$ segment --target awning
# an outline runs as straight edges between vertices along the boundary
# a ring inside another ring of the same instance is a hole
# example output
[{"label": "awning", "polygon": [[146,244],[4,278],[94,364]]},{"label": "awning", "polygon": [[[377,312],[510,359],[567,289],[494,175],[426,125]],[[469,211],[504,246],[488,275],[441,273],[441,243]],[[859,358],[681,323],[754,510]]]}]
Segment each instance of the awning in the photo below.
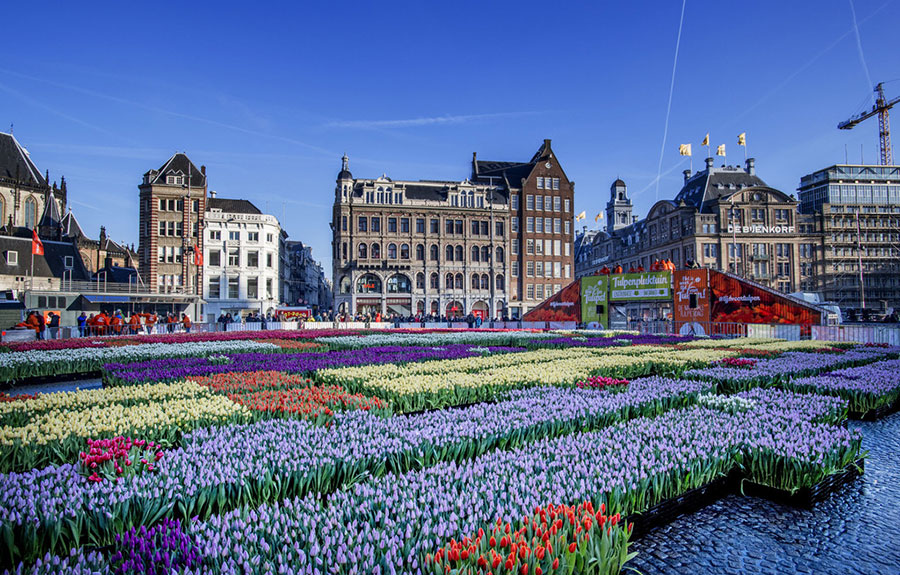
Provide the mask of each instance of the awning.
[{"label": "awning", "polygon": [[128,296],[106,295],[107,294],[99,295],[90,294],[92,295],[83,295],[84,299],[89,303],[129,303],[132,299]]}]

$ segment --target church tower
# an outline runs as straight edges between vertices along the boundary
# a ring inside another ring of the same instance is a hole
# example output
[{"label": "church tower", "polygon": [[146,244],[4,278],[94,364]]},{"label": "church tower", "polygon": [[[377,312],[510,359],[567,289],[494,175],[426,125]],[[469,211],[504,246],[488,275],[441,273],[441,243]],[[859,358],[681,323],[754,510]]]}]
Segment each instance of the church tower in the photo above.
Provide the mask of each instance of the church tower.
[{"label": "church tower", "polygon": [[632,223],[632,203],[627,194],[626,184],[621,179],[617,179],[611,186],[610,191],[610,199],[606,207],[607,217],[607,232],[611,234],[615,231],[626,227]]}]

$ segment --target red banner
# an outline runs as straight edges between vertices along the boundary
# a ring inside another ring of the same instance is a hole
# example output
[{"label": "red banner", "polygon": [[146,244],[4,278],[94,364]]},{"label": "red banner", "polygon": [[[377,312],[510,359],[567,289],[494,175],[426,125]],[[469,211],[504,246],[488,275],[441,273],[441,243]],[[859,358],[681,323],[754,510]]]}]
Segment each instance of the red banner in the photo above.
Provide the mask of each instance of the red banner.
[{"label": "red banner", "polygon": [[581,322],[580,284],[580,280],[575,280],[556,294],[525,314],[523,318],[524,321],[577,322]]},{"label": "red banner", "polygon": [[752,285],[721,273],[710,271],[711,302],[711,321],[718,322],[753,324],[786,324],[815,325],[821,323],[821,313],[810,306],[806,306],[785,297],[774,291]]},{"label": "red banner", "polygon": [[709,269],[694,269],[690,270],[679,270],[674,273],[674,322],[710,322],[709,273]]}]

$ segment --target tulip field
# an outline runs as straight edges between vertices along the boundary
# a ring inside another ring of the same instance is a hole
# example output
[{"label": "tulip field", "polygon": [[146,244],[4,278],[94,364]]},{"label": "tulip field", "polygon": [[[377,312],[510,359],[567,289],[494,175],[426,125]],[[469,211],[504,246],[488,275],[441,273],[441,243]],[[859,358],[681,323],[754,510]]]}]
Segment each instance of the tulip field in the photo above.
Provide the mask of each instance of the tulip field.
[{"label": "tulip field", "polygon": [[[0,572],[28,574],[367,574],[617,574],[628,571],[635,524],[652,509],[724,480],[762,485],[790,495],[857,466],[867,452],[860,433],[846,427],[846,418],[885,413],[900,399],[900,347],[770,339],[717,339],[591,331],[417,330],[378,332],[322,330],[122,337],[11,344],[0,352],[0,448]],[[53,377],[101,375],[101,389],[16,396],[8,388]]]}]

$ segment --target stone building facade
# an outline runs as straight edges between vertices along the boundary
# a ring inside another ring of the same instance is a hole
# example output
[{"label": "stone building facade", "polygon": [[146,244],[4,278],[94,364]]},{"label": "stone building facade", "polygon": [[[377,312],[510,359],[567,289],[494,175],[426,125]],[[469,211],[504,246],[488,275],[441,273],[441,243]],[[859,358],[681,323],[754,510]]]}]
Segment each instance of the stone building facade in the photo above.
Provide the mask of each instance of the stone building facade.
[{"label": "stone building facade", "polygon": [[326,313],[331,309],[333,296],[330,285],[319,262],[314,259],[312,252],[312,247],[300,241],[286,241],[284,247],[286,252],[283,294],[282,301],[291,306],[302,305],[308,305],[317,313],[321,312]]},{"label": "stone building facade", "polygon": [[61,178],[59,187],[55,182],[51,185],[49,181],[49,172],[41,174],[31,158],[29,153],[12,134],[0,133],[0,225],[9,228],[21,227],[32,229],[38,226],[47,206],[47,202],[52,198],[56,205],[54,209],[57,214],[66,214],[67,192],[65,178]]},{"label": "stone building facade", "polygon": [[598,273],[605,266],[611,269],[620,264],[626,272],[633,267],[648,270],[655,260],[669,259],[679,268],[694,265],[729,271],[766,286],[786,292],[797,291],[813,285],[822,265],[823,251],[822,238],[813,219],[798,212],[799,203],[795,198],[769,186],[756,174],[755,159],[748,159],[745,166],[714,166],[713,158],[708,158],[705,169],[695,174],[685,171],[683,187],[673,200],[661,200],[654,204],[644,219],[633,218],[625,183],[618,179],[611,187],[606,229],[592,235],[590,249],[582,246],[577,267],[578,277]]},{"label": "stone building facade", "polygon": [[203,215],[206,211],[207,185],[205,166],[197,168],[184,153],[176,153],[159,169],[146,172],[139,187],[140,198],[139,219],[139,249],[140,274],[147,286],[155,292],[197,294],[203,291],[197,288],[202,280],[202,261],[194,256],[203,250]]},{"label": "stone building facade", "polygon": [[812,219],[815,229],[822,237],[822,259],[818,268],[819,273],[809,291],[821,292],[823,300],[835,303],[846,309],[862,309],[884,311],[891,308],[900,308],[900,166],[862,165],[834,165],[801,178],[799,189],[800,211],[807,217]]},{"label": "stone building facade", "polygon": [[519,317],[573,279],[572,233],[573,183],[567,179],[547,139],[529,162],[482,161],[473,154],[472,175],[463,181],[395,181],[385,175],[375,179],[354,179],[345,155],[337,180],[333,216],[333,277],[335,312],[408,316],[417,315],[503,317]]}]

